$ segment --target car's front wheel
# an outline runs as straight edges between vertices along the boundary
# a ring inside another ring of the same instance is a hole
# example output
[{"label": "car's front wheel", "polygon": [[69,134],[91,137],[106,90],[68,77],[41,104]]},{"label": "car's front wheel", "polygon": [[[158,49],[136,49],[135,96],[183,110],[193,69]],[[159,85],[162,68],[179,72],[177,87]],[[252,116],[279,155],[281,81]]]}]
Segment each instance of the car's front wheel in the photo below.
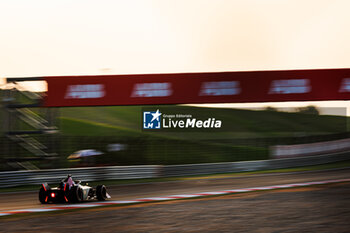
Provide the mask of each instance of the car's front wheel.
[{"label": "car's front wheel", "polygon": [[98,185],[96,188],[96,195],[98,200],[103,201],[107,198],[107,194],[106,187],[103,185]]},{"label": "car's front wheel", "polygon": [[83,191],[81,187],[77,186],[73,186],[70,191],[70,197],[72,198],[70,198],[72,202],[79,202],[83,201]]}]

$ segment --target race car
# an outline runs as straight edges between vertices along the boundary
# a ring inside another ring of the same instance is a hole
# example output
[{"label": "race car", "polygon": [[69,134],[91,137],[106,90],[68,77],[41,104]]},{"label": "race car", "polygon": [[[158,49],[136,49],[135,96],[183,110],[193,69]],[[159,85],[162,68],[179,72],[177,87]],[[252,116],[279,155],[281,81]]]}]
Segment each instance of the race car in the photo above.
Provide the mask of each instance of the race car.
[{"label": "race car", "polygon": [[98,185],[94,188],[87,185],[82,185],[80,180],[73,181],[70,174],[68,177],[60,182],[58,187],[51,188],[47,183],[43,183],[40,188],[39,193],[39,200],[42,204],[51,203],[76,203],[84,201],[95,200],[103,201],[111,197],[107,192],[105,185]]}]

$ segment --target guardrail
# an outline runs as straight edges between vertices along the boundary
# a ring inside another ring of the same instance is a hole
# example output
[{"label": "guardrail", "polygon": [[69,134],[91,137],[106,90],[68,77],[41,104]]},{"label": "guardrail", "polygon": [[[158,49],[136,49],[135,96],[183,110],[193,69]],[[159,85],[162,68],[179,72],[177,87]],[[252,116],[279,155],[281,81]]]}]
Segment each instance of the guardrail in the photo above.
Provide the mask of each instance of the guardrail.
[{"label": "guardrail", "polygon": [[149,178],[153,178],[158,177],[159,166],[154,165],[146,166],[118,166],[96,167],[81,168],[61,169],[33,170],[2,172],[0,172],[0,187],[10,187],[28,184],[40,184],[44,182],[51,183],[56,183],[67,176],[67,174],[71,174],[75,179],[85,181],[90,181],[118,179],[128,179]]},{"label": "guardrail", "polygon": [[165,166],[163,167],[162,174],[165,177],[175,176],[198,175],[204,174],[227,173],[250,171],[268,170],[275,169],[281,169],[285,168],[306,166],[323,164],[347,160],[350,160],[350,151],[348,152],[339,153],[324,155],[314,156],[294,158],[275,159],[267,160],[255,161],[233,162],[222,163],[204,164],[173,165]]},{"label": "guardrail", "polygon": [[233,162],[219,163],[194,164],[178,165],[165,165],[167,166],[157,165],[126,166],[91,167],[85,168],[59,169],[55,169],[28,171],[20,171],[0,172],[0,187],[10,187],[28,184],[39,184],[45,182],[52,183],[56,183],[70,174],[76,179],[84,181],[112,180],[119,179],[129,179],[152,178],[182,176],[195,175],[252,171],[276,169],[305,166],[316,165],[346,160],[350,160],[350,151],[348,152],[336,153],[332,154],[306,157],[292,158],[276,159],[256,161]]},{"label": "guardrail", "polygon": [[273,158],[280,158],[299,157],[331,153],[340,152],[350,150],[350,138],[345,138],[347,139],[342,139],[338,140],[328,141],[313,143],[300,144],[292,145],[281,145],[271,146],[271,154]]}]

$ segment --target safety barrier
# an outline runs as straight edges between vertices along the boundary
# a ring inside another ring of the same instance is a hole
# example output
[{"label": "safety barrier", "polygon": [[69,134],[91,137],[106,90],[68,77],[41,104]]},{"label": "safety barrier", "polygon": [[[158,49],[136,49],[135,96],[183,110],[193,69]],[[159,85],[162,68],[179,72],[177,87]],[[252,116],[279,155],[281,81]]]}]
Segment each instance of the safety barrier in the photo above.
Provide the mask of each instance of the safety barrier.
[{"label": "safety barrier", "polygon": [[81,168],[59,169],[35,170],[16,171],[4,172],[0,172],[0,187],[9,187],[22,185],[29,184],[39,184],[44,182],[51,183],[57,183],[58,181],[67,177],[67,174],[71,174],[76,180],[86,181],[90,181],[118,179],[130,179],[149,178],[153,178],[158,177],[159,166],[118,166],[96,167]]},{"label": "safety barrier", "polygon": [[350,150],[350,138],[343,139],[330,141],[311,143],[292,145],[279,145],[271,147],[271,154],[273,158],[281,158],[296,157],[300,157],[312,155],[317,155],[321,154],[339,152],[346,151]]},{"label": "safety barrier", "polygon": [[250,171],[268,170],[275,169],[280,169],[294,167],[308,166],[313,165],[317,165],[346,160],[350,160],[350,152],[337,153],[325,155],[305,157],[293,158],[276,159],[256,161],[231,162],[225,163],[201,164],[175,165],[164,166],[161,174],[165,177],[175,176],[198,175],[204,174],[227,173]]},{"label": "safety barrier", "polygon": [[167,177],[195,175],[225,173],[263,170],[278,169],[305,166],[316,165],[346,160],[350,160],[350,152],[344,152],[331,154],[315,156],[292,158],[276,159],[256,161],[233,162],[219,163],[194,164],[178,165],[168,165],[164,166],[160,165],[121,166],[95,167],[82,168],[62,169],[35,170],[29,171],[22,171],[0,172],[0,183],[1,187],[10,187],[31,184],[39,184],[45,182],[52,183],[56,183],[70,174],[76,179],[84,181],[112,180],[119,179],[135,179]]}]

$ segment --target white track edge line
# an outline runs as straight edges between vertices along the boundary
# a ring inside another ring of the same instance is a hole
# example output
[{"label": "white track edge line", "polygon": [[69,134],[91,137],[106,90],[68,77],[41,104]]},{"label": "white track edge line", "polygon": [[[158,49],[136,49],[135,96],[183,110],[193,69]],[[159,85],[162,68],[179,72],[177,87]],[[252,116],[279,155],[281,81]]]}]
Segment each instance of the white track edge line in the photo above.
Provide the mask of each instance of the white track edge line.
[{"label": "white track edge line", "polygon": [[20,213],[26,213],[43,212],[56,211],[64,209],[72,209],[93,207],[97,207],[110,205],[129,204],[140,203],[144,203],[156,201],[160,201],[175,200],[206,196],[206,197],[218,195],[250,192],[265,190],[274,190],[278,189],[309,186],[323,184],[327,184],[345,182],[350,182],[350,179],[337,179],[335,180],[330,180],[310,182],[300,183],[287,184],[266,186],[258,187],[247,188],[217,191],[203,192],[195,194],[189,194],[171,195],[163,197],[159,197],[139,198],[134,200],[114,201],[99,202],[93,203],[64,205],[60,205],[49,207],[37,208],[23,209],[15,210],[11,210],[0,212],[0,217],[5,216],[12,215]]}]

